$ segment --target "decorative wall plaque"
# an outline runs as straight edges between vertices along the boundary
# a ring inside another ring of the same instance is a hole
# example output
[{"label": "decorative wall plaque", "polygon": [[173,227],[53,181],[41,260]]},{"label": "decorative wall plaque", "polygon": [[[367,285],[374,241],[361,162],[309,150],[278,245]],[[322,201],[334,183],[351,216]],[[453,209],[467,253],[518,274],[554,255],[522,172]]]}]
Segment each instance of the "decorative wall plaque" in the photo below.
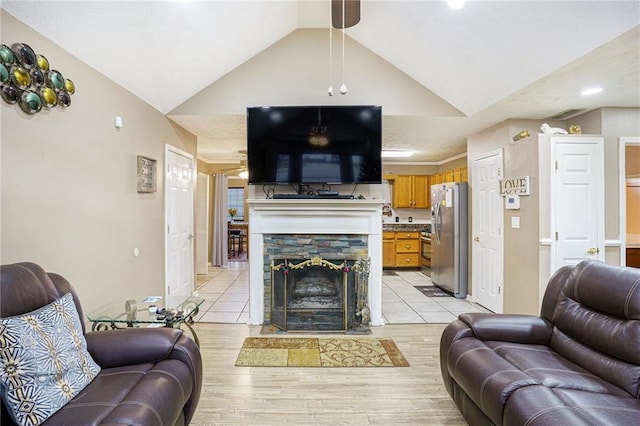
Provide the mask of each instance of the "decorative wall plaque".
[{"label": "decorative wall plaque", "polygon": [[144,156],[138,155],[137,158],[137,193],[151,193],[156,191],[156,160]]},{"label": "decorative wall plaque", "polygon": [[43,108],[47,110],[57,106],[63,109],[71,105],[71,96],[75,93],[76,87],[72,80],[64,77],[59,71],[52,69],[48,59],[40,54],[36,54],[32,48],[24,43],[15,43],[10,47],[4,44],[0,44],[0,94],[3,100],[10,104],[17,104],[25,113],[32,115],[40,112]]}]

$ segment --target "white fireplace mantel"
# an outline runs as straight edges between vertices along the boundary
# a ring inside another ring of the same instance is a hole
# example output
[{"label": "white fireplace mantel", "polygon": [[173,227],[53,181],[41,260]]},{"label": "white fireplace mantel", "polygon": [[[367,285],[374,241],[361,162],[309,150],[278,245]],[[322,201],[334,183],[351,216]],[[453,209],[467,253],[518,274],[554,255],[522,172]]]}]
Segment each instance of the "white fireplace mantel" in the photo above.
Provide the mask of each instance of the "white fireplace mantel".
[{"label": "white fireplace mantel", "polygon": [[249,324],[262,325],[264,321],[264,234],[359,234],[368,236],[368,252],[370,259],[370,269],[368,303],[372,326],[383,325],[381,301],[382,293],[382,200],[322,199],[248,199],[249,211],[250,313]]}]

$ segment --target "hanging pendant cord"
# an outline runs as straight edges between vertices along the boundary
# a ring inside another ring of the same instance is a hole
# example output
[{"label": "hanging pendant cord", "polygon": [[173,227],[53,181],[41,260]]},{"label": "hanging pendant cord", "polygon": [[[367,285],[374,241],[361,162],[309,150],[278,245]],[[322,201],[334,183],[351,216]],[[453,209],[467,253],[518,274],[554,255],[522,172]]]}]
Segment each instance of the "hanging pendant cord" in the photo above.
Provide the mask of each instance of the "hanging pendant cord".
[{"label": "hanging pendant cord", "polygon": [[347,0],[343,0],[342,5],[342,82],[344,86],[345,76],[345,1]]},{"label": "hanging pendant cord", "polygon": [[332,74],[332,20],[332,0],[329,0],[329,55],[329,75],[330,84],[329,86],[330,94],[331,96]]}]

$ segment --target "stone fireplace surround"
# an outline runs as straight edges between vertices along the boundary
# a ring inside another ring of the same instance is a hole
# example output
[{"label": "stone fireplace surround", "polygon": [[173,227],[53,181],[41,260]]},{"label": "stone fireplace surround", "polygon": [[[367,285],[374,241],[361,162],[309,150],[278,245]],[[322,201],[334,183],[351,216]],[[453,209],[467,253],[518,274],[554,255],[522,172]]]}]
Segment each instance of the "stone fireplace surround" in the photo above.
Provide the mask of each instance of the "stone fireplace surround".
[{"label": "stone fireplace surround", "polygon": [[249,207],[249,259],[250,265],[249,324],[262,325],[265,321],[265,270],[264,266],[265,256],[264,236],[272,234],[341,235],[352,235],[356,234],[366,236],[368,254],[370,262],[369,289],[367,299],[370,312],[372,326],[383,326],[381,302],[382,290],[382,200],[320,199],[253,199],[248,201]]}]

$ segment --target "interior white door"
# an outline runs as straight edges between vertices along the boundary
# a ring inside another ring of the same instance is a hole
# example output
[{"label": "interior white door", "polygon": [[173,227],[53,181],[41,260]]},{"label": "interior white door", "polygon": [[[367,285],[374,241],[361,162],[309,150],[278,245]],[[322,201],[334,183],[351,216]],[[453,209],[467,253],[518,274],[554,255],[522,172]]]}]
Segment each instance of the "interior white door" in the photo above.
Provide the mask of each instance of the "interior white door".
[{"label": "interior white door", "polygon": [[166,208],[166,297],[185,296],[192,295],[194,288],[194,217],[193,213],[194,199],[194,161],[191,155],[171,147],[167,147],[166,156],[165,204]]},{"label": "interior white door", "polygon": [[584,259],[596,259],[604,261],[604,188],[603,139],[599,137],[578,137],[574,139],[564,138],[552,138],[551,142],[553,163],[555,170],[552,170],[552,208],[554,212],[551,223],[555,228],[555,255],[552,253],[552,273],[562,266],[575,264]]},{"label": "interior white door", "polygon": [[472,163],[472,280],[472,294],[475,302],[497,313],[503,313],[503,283],[504,279],[503,232],[503,199],[499,193],[499,181],[502,177],[503,163],[503,157],[502,150],[497,150],[475,158]]},{"label": "interior white door", "polygon": [[196,230],[196,274],[208,274],[208,239],[209,211],[209,175],[202,173],[198,173],[197,179],[196,196],[196,222],[195,226]]}]

